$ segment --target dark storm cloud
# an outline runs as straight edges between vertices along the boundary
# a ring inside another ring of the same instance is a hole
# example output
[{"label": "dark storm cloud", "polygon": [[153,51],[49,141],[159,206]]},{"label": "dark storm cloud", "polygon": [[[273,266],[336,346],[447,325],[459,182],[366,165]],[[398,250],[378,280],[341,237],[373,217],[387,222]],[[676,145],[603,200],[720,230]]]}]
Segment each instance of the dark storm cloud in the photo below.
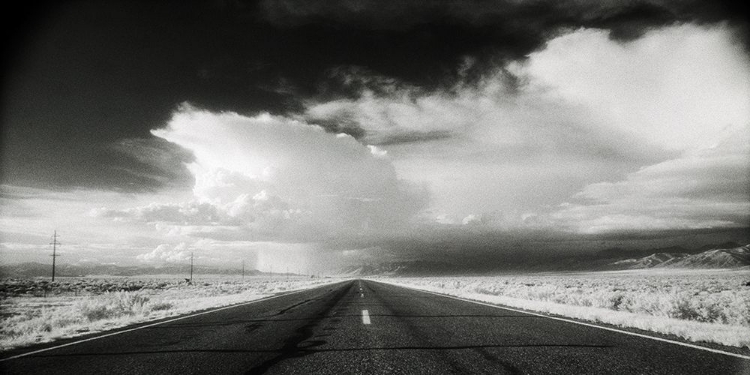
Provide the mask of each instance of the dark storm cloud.
[{"label": "dark storm cloud", "polygon": [[660,251],[683,252],[696,252],[714,248],[728,242],[745,244],[750,240],[750,232],[747,227],[720,229],[658,230],[629,232],[625,231],[602,234],[576,234],[552,230],[515,230],[511,232],[486,230],[465,225],[445,228],[421,228],[420,232],[386,240],[378,239],[368,242],[333,244],[329,246],[334,251],[348,248],[375,249],[385,255],[378,262],[406,262],[427,260],[434,263],[435,271],[457,274],[484,273],[518,270],[529,271],[571,270],[578,269],[589,270],[612,263],[612,258],[627,257],[629,253],[644,256]]},{"label": "dark storm cloud", "polygon": [[[737,2],[689,0],[674,1],[666,0],[616,1],[582,0],[554,0],[538,1],[488,0],[407,1],[391,0],[343,0],[321,1],[289,0],[265,0],[261,7],[267,19],[275,24],[288,27],[296,27],[325,22],[352,28],[390,30],[404,30],[427,24],[455,24],[477,27],[489,27],[496,30],[522,30],[542,36],[558,27],[572,27],[583,26],[613,29],[615,37],[628,38],[637,37],[647,28],[669,24],[678,21],[714,22],[728,19],[742,22],[740,7]],[[532,44],[526,48],[536,48]]]},{"label": "dark storm cloud", "polygon": [[[127,157],[128,163],[124,163],[119,169],[135,177],[143,179],[149,185],[153,187],[184,186],[190,186],[194,185],[194,179],[184,164],[194,161],[193,155],[186,150],[174,144],[158,138],[136,138],[134,139],[122,139],[111,146],[112,150],[116,151]],[[133,158],[137,163],[133,162]]]},{"label": "dark storm cloud", "polygon": [[[117,151],[123,139],[153,140],[149,130],[162,127],[178,104],[187,101],[205,109],[252,114],[265,111],[275,114],[301,113],[307,100],[359,96],[357,86],[337,83],[331,72],[353,66],[427,91],[452,87],[459,80],[468,80],[460,67],[467,55],[476,59],[474,75],[481,76],[483,67],[525,57],[562,29],[583,26],[611,29],[615,38],[635,38],[649,28],[684,21],[711,22],[725,19],[742,23],[731,6],[721,2],[679,1],[604,2],[582,1],[445,1],[441,2],[369,1],[205,1],[105,1],[29,2],[4,15],[8,26],[3,37],[2,125],[2,178],[4,183],[53,188],[88,187],[134,191],[172,186],[186,182],[182,173],[174,174]],[[319,123],[331,132],[345,132],[361,139],[365,136],[363,129],[344,120]],[[401,141],[422,141],[445,135],[411,137],[407,133]]]},{"label": "dark storm cloud", "polygon": [[184,181],[183,176],[165,173],[119,151],[113,146],[125,139],[153,139],[149,130],[163,126],[179,103],[190,100],[205,107],[220,110],[256,111],[285,109],[288,104],[282,96],[260,86],[276,86],[277,80],[254,56],[265,47],[248,48],[242,40],[254,40],[251,30],[222,30],[221,25],[233,18],[203,3],[195,7],[180,2],[63,2],[48,8],[46,3],[26,12],[28,26],[18,26],[7,35],[4,50],[14,54],[5,60],[2,102],[3,114],[2,156],[4,183],[53,188],[88,187],[134,191],[159,188]]}]

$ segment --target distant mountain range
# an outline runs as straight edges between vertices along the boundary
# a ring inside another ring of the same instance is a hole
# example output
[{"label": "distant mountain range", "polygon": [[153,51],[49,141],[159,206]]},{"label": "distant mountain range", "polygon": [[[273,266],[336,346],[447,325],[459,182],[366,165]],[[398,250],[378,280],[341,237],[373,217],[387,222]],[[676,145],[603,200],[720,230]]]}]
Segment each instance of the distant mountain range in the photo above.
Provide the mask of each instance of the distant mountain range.
[{"label": "distant mountain range", "polygon": [[677,247],[643,250],[607,249],[591,255],[580,255],[551,260],[523,260],[479,268],[475,265],[471,266],[463,266],[451,263],[430,261],[410,261],[371,263],[348,267],[341,270],[340,274],[352,277],[381,275],[386,276],[429,276],[471,274],[479,275],[497,273],[498,271],[509,272],[540,271],[594,271],[663,268],[698,269],[734,269],[746,267],[750,270],[750,244],[742,246],[732,241],[724,244],[704,246],[693,250]]},{"label": "distant mountain range", "polygon": [[735,242],[725,242],[718,244],[704,245],[698,248],[690,249],[679,246],[675,246],[653,249],[633,249],[611,248],[600,251],[596,253],[596,257],[601,259],[624,258],[622,257],[630,258],[645,257],[659,253],[678,254],[697,254],[705,251],[717,249],[729,249],[742,246]]},{"label": "distant mountain range", "polygon": [[666,253],[662,252],[649,255],[644,257],[623,259],[612,263],[613,268],[628,269],[666,268],[701,269],[733,268],[750,267],[750,243],[749,245],[739,246],[731,248],[719,249],[712,249],[695,254],[691,254],[682,252],[672,253]]},{"label": "distant mountain range", "polygon": [[[78,277],[94,275],[125,276],[152,275],[185,275],[189,275],[190,269],[188,265],[167,265],[159,267],[151,266],[126,266],[95,264],[74,265],[70,264],[61,264],[56,267],[56,276],[63,277]],[[23,263],[21,264],[0,266],[0,277],[7,278],[22,278],[49,277],[51,273],[51,265],[38,263]],[[201,266],[194,266],[193,274],[236,275],[241,275],[243,270]],[[263,275],[267,274],[254,269],[245,271],[245,276],[251,276]]]}]

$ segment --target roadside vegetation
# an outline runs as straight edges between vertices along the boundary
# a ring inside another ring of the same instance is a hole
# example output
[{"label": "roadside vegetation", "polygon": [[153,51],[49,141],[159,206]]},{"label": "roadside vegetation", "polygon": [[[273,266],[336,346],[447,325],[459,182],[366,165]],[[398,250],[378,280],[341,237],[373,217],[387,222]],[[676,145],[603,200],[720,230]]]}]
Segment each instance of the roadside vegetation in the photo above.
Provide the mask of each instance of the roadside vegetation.
[{"label": "roadside vegetation", "polygon": [[169,317],[206,309],[259,299],[277,293],[307,288],[335,281],[335,279],[314,279],[303,277],[250,277],[243,281],[226,277],[205,278],[191,284],[172,278],[62,278],[53,283],[43,280],[30,280],[8,279],[0,281],[0,351],[17,347],[121,327],[131,324]]},{"label": "roadside vegetation", "polygon": [[542,274],[484,277],[381,278],[377,280],[491,303],[562,316],[673,335],[695,342],[708,342],[731,346],[750,348],[750,285],[750,272],[725,270],[698,271],[692,270],[658,271],[657,270],[557,274]]}]

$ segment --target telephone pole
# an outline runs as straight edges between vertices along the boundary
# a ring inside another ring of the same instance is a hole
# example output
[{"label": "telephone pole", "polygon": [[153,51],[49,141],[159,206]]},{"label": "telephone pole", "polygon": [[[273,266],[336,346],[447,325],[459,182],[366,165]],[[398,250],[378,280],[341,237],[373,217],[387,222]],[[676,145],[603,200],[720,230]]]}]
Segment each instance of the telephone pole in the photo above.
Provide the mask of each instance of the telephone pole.
[{"label": "telephone pole", "polygon": [[49,244],[53,246],[53,254],[51,255],[53,259],[52,266],[52,282],[56,281],[55,280],[55,279],[56,257],[61,256],[56,254],[56,247],[62,244],[57,241],[57,236],[56,231],[55,229],[53,236],[53,241]]},{"label": "telephone pole", "polygon": [[190,265],[190,282],[192,285],[193,277],[193,252],[191,252]]}]

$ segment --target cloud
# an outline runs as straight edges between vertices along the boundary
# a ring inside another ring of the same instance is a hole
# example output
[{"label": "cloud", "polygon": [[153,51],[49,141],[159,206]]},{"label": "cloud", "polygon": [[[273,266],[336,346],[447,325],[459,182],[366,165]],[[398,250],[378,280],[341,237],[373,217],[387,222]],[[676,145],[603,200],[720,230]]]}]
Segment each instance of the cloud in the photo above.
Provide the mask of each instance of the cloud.
[{"label": "cloud", "polygon": [[479,217],[473,214],[471,214],[463,218],[462,223],[464,225],[477,225],[481,223],[481,217]]},{"label": "cloud", "polygon": [[[576,29],[549,40],[544,48],[529,55],[527,59],[494,67],[476,82],[461,81],[447,89],[429,91],[360,69],[340,69],[334,78],[359,89],[358,97],[308,102],[303,118],[308,122],[340,125],[334,130],[359,129],[359,138],[367,144],[388,145],[468,137],[521,150],[546,148],[553,151],[633,158],[655,153],[660,149],[681,150],[711,138],[728,124],[742,124],[750,111],[748,79],[748,57],[737,43],[732,30],[724,25],[702,26],[684,24],[648,32],[640,39],[624,43],[611,40],[609,31],[597,29]],[[475,61],[466,57],[463,70],[469,70]]]},{"label": "cloud", "polygon": [[640,39],[625,43],[612,43],[606,30],[580,29],[548,41],[544,49],[531,54],[527,61],[516,67],[520,80],[525,82],[525,90],[549,97],[557,97],[596,114],[603,129],[626,130],[642,139],[661,147],[680,150],[716,141],[715,136],[728,125],[742,125],[748,121],[750,89],[750,60],[733,36],[732,31],[724,25],[704,26],[686,24],[648,32]]},{"label": "cloud", "polygon": [[386,157],[387,153],[387,151],[372,145],[368,145],[367,147],[374,156],[378,158],[382,158]]},{"label": "cloud", "polygon": [[407,2],[396,0],[347,0],[317,1],[295,0],[273,1],[267,0],[262,2],[260,8],[266,19],[275,25],[287,27],[300,27],[311,24],[325,23],[350,28],[370,30],[405,30],[437,24],[456,27],[472,27],[493,30],[501,36],[499,43],[515,48],[521,56],[542,44],[549,35],[555,34],[558,29],[583,26],[611,30],[616,38],[626,40],[634,39],[653,28],[671,25],[678,22],[709,23],[729,19],[737,23],[744,22],[738,14],[740,9],[728,2],[693,0],[674,1],[662,0],[645,0],[636,2],[581,0],[567,0],[525,1],[503,0],[499,1],[465,0],[427,2]]},{"label": "cloud", "polygon": [[132,138],[122,139],[109,146],[112,150],[133,160],[131,167],[119,167],[122,171],[150,182],[149,185],[138,188],[146,189],[156,186],[162,189],[172,187],[182,187],[192,185],[192,176],[184,165],[193,160],[189,152],[159,138]]},{"label": "cloud", "polygon": [[180,263],[188,261],[191,257],[188,247],[185,243],[180,243],[175,245],[165,244],[160,244],[152,251],[147,253],[141,254],[136,257],[139,261],[147,263]]},{"label": "cloud", "polygon": [[[596,20],[603,25],[608,19],[613,23],[627,20],[666,21],[678,19],[677,12],[690,12],[694,18],[706,17],[693,8],[702,1],[642,1],[637,4],[616,2],[605,2],[589,0],[545,1],[528,2],[520,1],[509,1],[489,2],[478,0],[461,0],[426,3],[417,3],[394,0],[379,1],[371,0],[362,1],[350,0],[318,1],[287,0],[285,1],[264,1],[263,6],[268,18],[277,23],[291,25],[301,22],[314,22],[316,17],[323,17],[337,22],[349,24],[358,23],[360,27],[405,28],[418,24],[445,18],[480,25],[494,22],[500,17],[505,18],[520,17],[530,19],[556,20],[560,22],[567,18],[567,22],[592,22]],[[715,13],[723,9],[722,5],[715,5]],[[701,11],[706,11],[706,7],[701,7]]]},{"label": "cloud", "polygon": [[643,38],[626,44],[613,44],[603,31],[581,30],[551,40],[545,49],[531,55],[520,68],[529,91],[564,99],[596,114],[603,128],[627,132],[641,141],[679,154],[657,163],[649,163],[613,182],[597,182],[586,186],[551,217],[557,225],[587,232],[657,229],[711,228],[743,226],[750,223],[750,178],[749,144],[750,104],[745,98],[750,97],[750,62],[727,28],[721,25],[712,27],[682,25],[647,33]]},{"label": "cloud", "polygon": [[646,167],[628,175],[626,179],[616,182],[603,182],[589,185],[573,197],[573,203],[567,203],[551,216],[560,223],[567,223],[577,231],[589,233],[657,229],[680,229],[742,227],[750,224],[750,136],[750,125],[731,127],[722,133],[723,139],[710,146],[686,151],[680,157]]},{"label": "cloud", "polygon": [[128,220],[150,222],[158,222],[192,224],[209,224],[226,220],[222,217],[223,213],[217,207],[205,202],[192,201],[188,202],[174,204],[168,203],[152,203],[148,205],[139,207],[122,209],[121,210],[109,209],[105,207],[92,209],[89,214],[94,217],[111,218],[117,220]]},{"label": "cloud", "polygon": [[[393,146],[456,140],[467,141],[459,145],[466,153],[484,157],[494,154],[501,159],[524,158],[553,153],[596,158],[650,159],[661,157],[659,150],[648,145],[638,146],[640,139],[621,130],[606,128],[585,109],[558,97],[546,97],[534,87],[519,92],[509,81],[514,79],[505,69],[499,68],[487,74],[477,85],[461,83],[448,90],[430,92],[407,84],[380,86],[383,78],[359,78],[370,83],[363,87],[359,97],[352,99],[342,99],[320,102],[310,102],[302,118],[311,123],[346,123],[336,130],[356,128],[361,130],[360,142],[381,146]],[[527,74],[525,69],[515,66],[516,74]],[[453,150],[440,150],[445,155]]]},{"label": "cloud", "polygon": [[376,87],[363,89],[360,96],[355,99],[342,99],[313,104],[307,108],[305,119],[313,123],[340,123],[337,130],[360,129],[364,131],[362,138],[364,142],[377,145],[415,142],[435,139],[448,138],[461,132],[473,118],[468,112],[469,108],[461,108],[455,100],[441,97],[439,93],[433,96],[414,87],[402,87],[385,91],[384,95],[378,95],[373,91]]},{"label": "cloud", "polygon": [[[343,123],[340,129],[359,129],[359,141],[385,150],[401,175],[428,184],[432,193],[431,210],[442,215],[438,222],[459,222],[472,215],[477,218],[500,211],[490,226],[505,228],[524,226],[565,226],[546,215],[582,189],[606,181],[621,181],[640,169],[662,163],[675,163],[685,152],[717,143],[724,129],[749,123],[750,63],[735,39],[733,29],[724,24],[708,25],[680,24],[644,32],[641,38],[625,42],[613,40],[609,31],[596,29],[574,29],[549,40],[544,47],[520,61],[497,66],[477,79],[468,78],[447,89],[427,90],[361,69],[339,69],[335,77],[359,90],[359,97],[311,101],[300,118],[313,123]],[[697,170],[680,175],[675,184],[688,184],[702,174],[709,176],[723,165],[720,160],[704,171]],[[714,186],[691,194],[719,195],[721,191]],[[720,209],[703,206],[707,216],[722,215]],[[476,60],[467,57],[461,70],[470,71]],[[674,227],[687,226],[675,216]],[[697,160],[684,159],[682,163],[691,167]],[[742,195],[732,189],[725,194]],[[704,225],[716,225],[715,221],[707,220]],[[675,185],[669,191],[679,195]]]},{"label": "cloud", "polygon": [[315,241],[340,236],[356,236],[374,231],[386,233],[400,230],[426,203],[424,190],[399,179],[384,150],[374,146],[364,146],[351,137],[333,135],[316,126],[288,118],[266,114],[248,117],[232,113],[213,113],[184,105],[176,112],[166,128],[153,131],[154,135],[190,151],[195,160],[187,166],[194,178],[193,199],[187,202],[157,203],[126,209],[99,209],[92,211],[92,215],[120,220],[149,222],[174,235],[213,235],[217,240],[226,235],[234,240],[241,239],[291,241]]}]

